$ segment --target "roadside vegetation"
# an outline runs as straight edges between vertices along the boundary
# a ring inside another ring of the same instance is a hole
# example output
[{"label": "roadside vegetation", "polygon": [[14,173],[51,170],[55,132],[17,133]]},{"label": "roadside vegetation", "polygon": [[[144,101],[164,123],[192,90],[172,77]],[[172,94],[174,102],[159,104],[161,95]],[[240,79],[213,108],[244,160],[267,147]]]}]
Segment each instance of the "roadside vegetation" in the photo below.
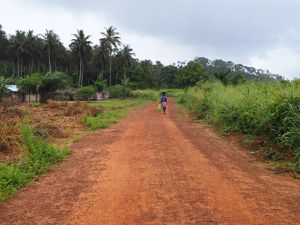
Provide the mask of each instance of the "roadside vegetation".
[{"label": "roadside vegetation", "polygon": [[96,116],[86,116],[84,117],[84,121],[85,125],[93,130],[99,129],[103,129],[108,127],[111,125],[115,124],[121,119],[125,117],[128,113],[130,108],[133,108],[141,106],[146,101],[138,97],[138,99],[116,100],[107,101],[101,102],[89,102],[88,105],[91,106],[100,106],[105,108],[106,110]]},{"label": "roadside vegetation", "polygon": [[167,88],[165,89],[152,89],[134,90],[132,93],[133,97],[138,98],[143,98],[152,101],[159,101],[160,97],[162,92],[165,92],[168,97],[172,97],[177,98],[183,94],[184,92],[184,90],[183,89]]},{"label": "roadside vegetation", "polygon": [[99,129],[107,128],[126,116],[131,108],[142,106],[146,101],[159,101],[160,93],[165,90],[168,97],[175,97],[198,119],[205,119],[220,126],[224,132],[236,132],[244,134],[247,142],[252,144],[265,158],[276,161],[279,165],[299,171],[300,150],[299,145],[299,82],[277,81],[283,79],[280,75],[218,59],[211,61],[201,56],[188,62],[178,62],[171,65],[163,65],[160,61],[142,60],[136,59],[133,49],[128,45],[121,42],[121,36],[115,27],[110,26],[102,32],[98,43],[93,44],[83,30],[79,30],[74,34],[68,48],[63,45],[58,35],[52,30],[48,30],[42,35],[35,35],[33,31],[17,31],[11,35],[7,35],[0,24],[0,189],[0,203],[38,175],[45,172],[66,157],[71,152],[64,146],[71,142],[78,142],[86,133]]},{"label": "roadside vegetation", "polygon": [[63,147],[55,147],[51,144],[46,143],[43,139],[32,135],[32,132],[28,124],[26,124],[21,128],[22,132],[21,139],[24,150],[23,154],[19,162],[15,163],[0,163],[0,203],[15,193],[19,189],[25,186],[34,178],[38,175],[44,173],[58,163],[65,159],[67,155],[71,153],[70,149]]},{"label": "roadside vegetation", "polygon": [[299,79],[291,82],[286,81],[278,82],[262,82],[252,81],[237,85],[225,85],[220,82],[209,82],[187,89],[185,93],[181,95],[179,101],[191,114],[194,118],[206,120],[213,124],[218,125],[224,133],[229,133],[236,132],[244,135],[244,143],[251,147],[251,151],[255,151],[266,159],[274,161],[275,166],[289,168],[300,173],[300,84]]},{"label": "roadside vegetation", "polygon": [[0,203],[15,193],[19,189],[27,185],[31,180],[36,178],[40,174],[44,173],[66,158],[71,153],[70,149],[66,147],[68,143],[77,142],[85,135],[93,130],[106,128],[116,123],[127,115],[130,109],[141,105],[147,101],[140,99],[114,100],[98,102],[94,101],[90,102],[57,102],[51,101],[46,104],[35,103],[31,104],[21,104],[11,107],[0,107],[0,121],[1,125],[0,130]]}]

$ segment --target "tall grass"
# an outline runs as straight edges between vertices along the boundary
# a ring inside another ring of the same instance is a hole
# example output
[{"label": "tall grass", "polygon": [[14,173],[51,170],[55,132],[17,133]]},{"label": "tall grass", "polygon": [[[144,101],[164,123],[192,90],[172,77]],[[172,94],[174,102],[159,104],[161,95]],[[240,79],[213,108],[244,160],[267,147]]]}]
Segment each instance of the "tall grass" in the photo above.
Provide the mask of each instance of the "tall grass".
[{"label": "tall grass", "polygon": [[57,148],[52,145],[45,142],[43,140],[32,135],[28,124],[22,127],[22,132],[23,144],[26,151],[23,157],[19,163],[14,164],[0,163],[0,202],[2,202],[7,198],[14,194],[18,189],[27,185],[31,179],[33,179],[36,175],[44,173],[56,164],[64,160],[67,155],[70,154],[70,150],[66,148]]},{"label": "tall grass", "polygon": [[185,106],[192,114],[195,118],[208,120],[213,123],[220,125],[221,129],[226,132],[238,132],[256,137],[263,137],[264,145],[273,146],[264,151],[264,155],[268,158],[273,159],[289,159],[298,163],[298,170],[300,170],[300,81],[294,81],[292,82],[281,82],[267,83],[249,82],[236,86],[225,86],[217,82],[206,83],[201,86],[191,88],[181,95],[179,102]]}]

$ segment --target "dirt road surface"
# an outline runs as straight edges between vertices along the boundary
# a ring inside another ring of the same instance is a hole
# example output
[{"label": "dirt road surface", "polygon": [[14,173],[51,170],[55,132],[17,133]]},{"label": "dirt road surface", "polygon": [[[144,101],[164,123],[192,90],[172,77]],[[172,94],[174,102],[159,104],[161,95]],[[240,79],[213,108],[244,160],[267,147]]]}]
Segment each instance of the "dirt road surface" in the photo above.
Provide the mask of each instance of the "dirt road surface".
[{"label": "dirt road surface", "polygon": [[0,224],[11,225],[15,224],[26,225],[41,224],[124,225],[131,224],[168,225],[174,224],[191,225],[195,224],[200,225],[226,224],[231,225],[250,225],[254,224],[267,225],[295,225],[300,224],[300,181],[292,178],[285,174],[276,174],[270,170],[266,169],[266,164],[260,163],[240,149],[217,135],[208,127],[190,122],[181,117],[171,103],[166,116],[160,113],[152,103],[131,114],[119,124],[105,130],[98,131],[85,137],[82,141],[72,145],[74,152],[70,158],[52,171],[42,176],[0,207]]}]

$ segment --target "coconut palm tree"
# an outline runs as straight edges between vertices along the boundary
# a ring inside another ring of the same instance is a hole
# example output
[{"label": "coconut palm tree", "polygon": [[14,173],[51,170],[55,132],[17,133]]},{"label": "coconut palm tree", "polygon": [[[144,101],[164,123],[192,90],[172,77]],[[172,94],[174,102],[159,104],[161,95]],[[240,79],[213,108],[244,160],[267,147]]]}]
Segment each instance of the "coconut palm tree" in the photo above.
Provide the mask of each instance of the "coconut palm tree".
[{"label": "coconut palm tree", "polygon": [[79,59],[79,79],[78,86],[82,86],[83,80],[84,62],[87,55],[91,49],[91,41],[87,40],[90,38],[90,35],[85,36],[83,30],[77,30],[77,34],[73,34],[73,36],[76,38],[72,39],[72,43],[70,44],[70,48],[74,54],[78,55]]},{"label": "coconut palm tree", "polygon": [[12,35],[10,39],[10,48],[12,51],[14,56],[17,60],[17,74],[19,77],[22,76],[23,72],[22,70],[23,64],[23,58],[25,54],[26,50],[25,51],[26,39],[26,33],[23,31],[21,31],[17,30],[15,35]]},{"label": "coconut palm tree", "polygon": [[60,43],[58,35],[53,32],[53,30],[46,30],[45,36],[44,34],[43,36],[45,45],[47,49],[48,56],[48,60],[49,72],[53,72],[52,71],[51,57],[53,56],[53,52],[55,49]]},{"label": "coconut palm tree", "polygon": [[6,59],[9,42],[8,41],[7,36],[5,32],[5,31],[2,30],[2,26],[0,23],[0,60],[5,59]]},{"label": "coconut palm tree", "polygon": [[26,62],[27,60],[28,70],[28,74],[32,74],[33,73],[34,61],[34,56],[36,52],[36,48],[35,44],[36,40],[37,37],[34,35],[32,30],[29,30],[26,34],[25,46]]},{"label": "coconut palm tree", "polygon": [[110,86],[112,84],[111,73],[111,66],[113,49],[118,47],[120,44],[120,37],[118,36],[119,34],[113,26],[108,27],[110,28],[106,28],[106,32],[102,32],[103,38],[100,39],[100,44],[104,46],[108,51],[109,55],[109,82]]},{"label": "coconut palm tree", "polygon": [[129,47],[129,45],[124,45],[120,52],[121,60],[122,65],[124,70],[124,81],[126,78],[126,68],[130,67],[132,65],[133,57],[134,55],[135,57],[135,53],[134,53],[132,48]]},{"label": "coconut palm tree", "polygon": [[97,46],[96,57],[97,63],[101,68],[100,74],[99,77],[100,80],[103,80],[104,72],[104,68],[107,63],[109,57],[109,53],[107,48],[103,45],[103,43],[101,43],[101,44],[98,48]]}]

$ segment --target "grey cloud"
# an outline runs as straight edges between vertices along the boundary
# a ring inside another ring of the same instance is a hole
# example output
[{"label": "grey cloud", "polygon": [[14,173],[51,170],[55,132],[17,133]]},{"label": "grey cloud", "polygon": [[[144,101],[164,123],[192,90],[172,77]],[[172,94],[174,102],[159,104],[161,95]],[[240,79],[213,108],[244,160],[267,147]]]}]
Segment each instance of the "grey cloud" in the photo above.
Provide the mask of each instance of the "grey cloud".
[{"label": "grey cloud", "polygon": [[96,1],[88,0],[84,1],[76,0],[71,1],[63,0],[31,0],[34,4],[51,9],[51,7],[61,7],[76,14],[92,14],[96,16],[103,16],[112,22],[106,26],[113,25],[119,26],[123,30],[132,32],[142,35],[152,36],[181,45],[188,46],[198,52],[200,56],[202,52],[210,52],[215,55],[222,56],[226,56],[233,59],[245,59],[253,55],[275,48],[279,45],[284,45],[289,48],[296,49],[300,49],[300,0],[294,0],[184,0],[129,0],[123,1],[119,0],[102,0]]},{"label": "grey cloud", "polygon": [[165,0],[154,0],[150,1],[136,0],[118,1],[114,0],[108,1],[81,1],[77,0],[73,1],[60,1],[56,0],[48,1],[36,1],[39,5],[42,2],[55,7],[60,6],[76,11],[76,13],[85,12],[89,12],[98,15],[105,15],[113,22],[117,23],[125,29],[141,34],[150,35],[162,38],[174,40],[179,43],[197,46],[209,46],[217,51],[226,51],[232,49],[237,53],[250,52],[258,49],[271,47],[279,41],[277,38],[279,34],[283,34],[290,28],[300,30],[300,25],[298,22],[300,18],[300,2],[295,0],[288,0],[284,2],[277,0],[255,0],[249,1],[229,0],[225,1],[221,0],[200,1],[194,0],[179,1]]}]

